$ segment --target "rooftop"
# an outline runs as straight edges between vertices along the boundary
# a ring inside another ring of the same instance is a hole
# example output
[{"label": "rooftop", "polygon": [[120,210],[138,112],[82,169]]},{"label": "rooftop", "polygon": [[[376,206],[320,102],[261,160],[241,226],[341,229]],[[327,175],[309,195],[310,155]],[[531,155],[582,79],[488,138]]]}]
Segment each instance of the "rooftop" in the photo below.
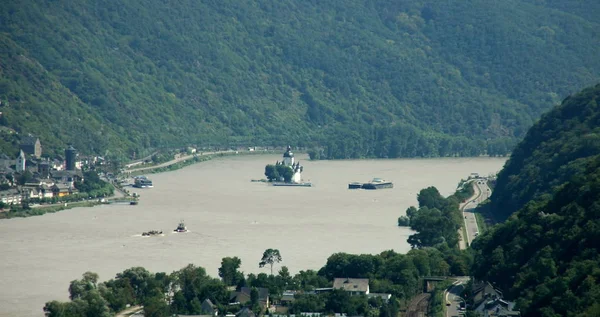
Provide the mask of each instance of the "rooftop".
[{"label": "rooftop", "polygon": [[365,293],[369,291],[369,279],[349,278],[335,278],[334,281],[333,288],[338,289],[342,289],[346,291],[355,292],[365,292]]},{"label": "rooftop", "polygon": [[29,136],[27,136],[22,138],[20,144],[23,145],[35,145],[36,141],[40,140],[38,139],[40,138]]}]

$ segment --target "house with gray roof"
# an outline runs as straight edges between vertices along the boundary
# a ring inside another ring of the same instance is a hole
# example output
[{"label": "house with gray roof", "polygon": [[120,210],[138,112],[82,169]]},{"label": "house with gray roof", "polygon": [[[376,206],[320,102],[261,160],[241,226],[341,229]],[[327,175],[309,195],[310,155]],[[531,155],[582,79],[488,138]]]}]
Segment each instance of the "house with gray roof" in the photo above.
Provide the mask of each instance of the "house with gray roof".
[{"label": "house with gray roof", "polygon": [[[250,301],[251,297],[251,292],[252,288],[248,287],[241,287],[239,291],[232,292],[230,296],[230,303],[237,303],[244,304]],[[269,307],[269,290],[266,288],[256,288],[258,293],[258,300],[259,304],[263,307]]]},{"label": "house with gray roof", "polygon": [[212,316],[216,316],[218,315],[218,311],[217,307],[213,304],[211,300],[207,298],[207,299],[204,300],[201,305],[201,313],[205,315]]},{"label": "house with gray roof", "polygon": [[503,299],[503,295],[501,291],[488,282],[484,282],[476,285],[473,289],[473,306],[475,311],[479,313],[483,317],[509,317],[520,316],[520,312],[514,309],[515,303]]},{"label": "house with gray roof", "polygon": [[251,310],[249,308],[245,307],[240,312],[236,313],[235,317],[256,317],[256,314]]},{"label": "house with gray roof", "polygon": [[0,191],[0,201],[5,204],[8,205],[15,204],[13,205],[21,204],[22,199],[22,195],[15,189],[8,189],[10,190]]},{"label": "house with gray roof", "polygon": [[350,293],[350,295],[359,295],[363,294],[365,295],[369,294],[369,279],[353,278],[334,278],[333,289],[342,289]]}]

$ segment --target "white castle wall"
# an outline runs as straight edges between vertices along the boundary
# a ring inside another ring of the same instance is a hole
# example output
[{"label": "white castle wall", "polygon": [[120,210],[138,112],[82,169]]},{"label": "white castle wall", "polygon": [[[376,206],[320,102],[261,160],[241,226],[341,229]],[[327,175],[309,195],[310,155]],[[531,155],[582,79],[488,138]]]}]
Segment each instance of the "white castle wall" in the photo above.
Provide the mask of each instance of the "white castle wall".
[{"label": "white castle wall", "polygon": [[303,180],[302,179],[300,171],[296,171],[298,172],[295,172],[293,176],[291,181],[295,183],[299,183]]}]

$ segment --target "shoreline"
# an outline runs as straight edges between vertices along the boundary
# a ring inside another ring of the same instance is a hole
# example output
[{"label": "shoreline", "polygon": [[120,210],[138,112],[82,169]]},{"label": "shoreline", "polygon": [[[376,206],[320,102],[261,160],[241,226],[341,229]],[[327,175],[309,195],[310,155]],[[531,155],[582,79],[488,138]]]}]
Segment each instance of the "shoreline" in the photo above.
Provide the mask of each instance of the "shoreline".
[{"label": "shoreline", "polygon": [[[123,170],[117,177],[120,178],[127,178],[147,174],[155,174],[174,171],[196,164],[220,158],[233,156],[270,155],[279,154],[280,150],[251,151],[246,150],[238,151],[231,150],[216,152],[202,152],[199,154],[188,155],[178,158],[153,166],[135,168]],[[112,196],[104,198],[104,202],[100,198],[78,202],[50,204],[35,207],[28,210],[13,212],[8,210],[4,211],[0,211],[0,221],[7,219],[20,218],[25,218],[35,216],[42,216],[48,213],[53,213],[74,208],[83,207],[88,208],[106,204],[110,204],[110,201],[120,199],[135,200],[129,190],[113,182],[104,180],[109,184],[112,185],[115,191]],[[317,160],[315,161],[357,161],[380,160],[409,160],[417,159],[421,160],[432,159],[440,159],[444,157],[411,157],[413,158],[379,158],[345,159]],[[495,158],[487,155],[479,155],[481,156],[463,157],[460,158]],[[300,151],[299,153],[305,154],[308,152]],[[458,158],[460,157],[446,157],[444,158]]]},{"label": "shoreline", "polygon": [[154,174],[178,170],[187,166],[211,160],[216,158],[220,158],[230,156],[264,155],[271,155],[279,153],[277,150],[257,151],[231,151],[209,152],[202,152],[198,154],[187,155],[182,157],[153,166],[126,169],[118,175],[121,176],[125,175],[128,177],[137,176],[145,174]]},{"label": "shoreline", "polygon": [[[105,198],[97,198],[88,200],[64,203],[48,204],[33,206],[29,209],[17,211],[12,211],[8,210],[0,211],[0,221],[9,219],[20,218],[26,218],[36,216],[41,216],[66,210],[76,208],[88,208],[108,204],[112,201],[121,200],[137,200],[132,195],[129,190],[112,182],[103,180],[114,187],[114,194]],[[180,158],[153,166],[137,168],[126,170],[117,177],[131,177],[146,174],[154,174],[178,170],[188,166],[218,158],[237,155],[270,155],[279,153],[273,149],[266,151],[236,151],[208,152],[198,155],[191,155]]]}]

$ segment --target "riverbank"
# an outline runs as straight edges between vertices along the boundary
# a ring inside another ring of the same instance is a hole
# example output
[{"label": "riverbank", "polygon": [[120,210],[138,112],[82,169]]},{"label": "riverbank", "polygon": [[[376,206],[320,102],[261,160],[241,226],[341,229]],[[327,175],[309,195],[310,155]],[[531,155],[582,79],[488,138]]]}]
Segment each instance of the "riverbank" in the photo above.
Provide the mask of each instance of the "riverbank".
[{"label": "riverbank", "polygon": [[53,204],[43,205],[31,207],[28,209],[11,210],[0,212],[0,219],[22,218],[34,216],[40,216],[49,213],[53,213],[64,210],[73,208],[84,207],[91,207],[103,204],[97,200],[95,201],[85,200],[87,201],[74,202],[57,204]]},{"label": "riverbank", "polygon": [[230,156],[255,155],[272,155],[281,153],[281,150],[275,150],[247,151],[234,151],[232,150],[216,152],[202,152],[175,158],[173,160],[152,166],[133,168],[123,170],[122,174],[124,174],[128,177],[146,174],[153,174],[177,170],[187,166],[211,160],[216,158],[220,158]]}]

